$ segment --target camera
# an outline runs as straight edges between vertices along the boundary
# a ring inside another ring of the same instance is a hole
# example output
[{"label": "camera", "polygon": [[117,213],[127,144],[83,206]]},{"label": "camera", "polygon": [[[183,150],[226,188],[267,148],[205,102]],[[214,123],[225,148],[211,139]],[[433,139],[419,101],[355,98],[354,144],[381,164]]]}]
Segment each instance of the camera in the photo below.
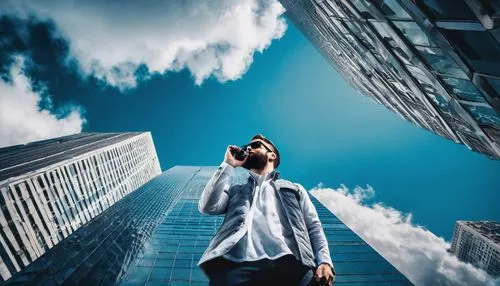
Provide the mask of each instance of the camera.
[{"label": "camera", "polygon": [[248,152],[242,148],[238,148],[240,149],[231,149],[231,153],[236,160],[240,161],[244,160],[247,155],[248,157]]}]

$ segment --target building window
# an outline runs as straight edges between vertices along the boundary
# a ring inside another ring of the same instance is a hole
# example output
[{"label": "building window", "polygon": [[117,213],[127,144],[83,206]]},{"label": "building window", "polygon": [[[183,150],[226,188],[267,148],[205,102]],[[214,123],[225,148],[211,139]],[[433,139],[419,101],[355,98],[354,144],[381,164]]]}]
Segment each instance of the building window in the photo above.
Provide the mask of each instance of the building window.
[{"label": "building window", "polygon": [[480,102],[485,103],[486,101],[476,87],[469,81],[455,78],[447,77],[442,76],[441,78],[444,82],[452,91],[459,99],[475,102]]},{"label": "building window", "polygon": [[464,104],[462,101],[462,105],[475,119],[477,121],[481,124],[500,125],[500,118],[498,114],[495,110],[490,107],[488,107],[485,105],[474,105]]},{"label": "building window", "polygon": [[500,44],[493,38],[489,32],[485,31],[455,30],[449,30],[441,29],[443,33],[447,37],[454,47],[459,50],[468,61],[475,71],[493,75],[500,76]]},{"label": "building window", "polygon": [[391,18],[406,19],[412,19],[411,17],[396,0],[373,0],[372,3],[379,9],[382,14]]},{"label": "building window", "polygon": [[470,9],[468,5],[462,0],[422,0],[418,1],[414,1],[429,17],[435,20],[478,20],[474,14]]},{"label": "building window", "polygon": [[390,27],[386,22],[370,22],[375,29],[386,42],[392,47],[394,52],[398,58],[406,64],[411,64],[410,59],[412,58],[411,56],[405,47],[400,46],[401,41],[398,43],[399,37],[393,31]]},{"label": "building window", "polygon": [[374,18],[373,16],[367,8],[368,4],[369,5],[366,1],[367,0],[353,0],[352,3],[357,9],[363,18],[369,19],[373,19]]},{"label": "building window", "polygon": [[500,79],[496,79],[485,77],[484,78],[493,89],[495,90],[496,94],[497,97],[500,98]]},{"label": "building window", "polygon": [[[476,11],[480,16],[484,25],[486,23],[485,28],[490,29],[494,28],[500,24],[500,0],[478,0],[472,5],[476,6]],[[485,22],[484,20],[489,19]]]},{"label": "building window", "polygon": [[327,11],[328,11],[328,14],[332,14],[342,18],[354,18],[354,16],[349,9],[347,9],[341,1],[337,0],[332,0],[330,1],[326,1],[319,4],[321,6]]},{"label": "building window", "polygon": [[415,45],[426,46],[436,46],[432,41],[428,35],[414,22],[400,21],[393,21],[394,24],[411,43]]},{"label": "building window", "polygon": [[468,78],[464,71],[456,64],[457,63],[442,51],[443,50],[433,48],[421,47],[416,47],[420,54],[431,68],[435,70],[438,73],[455,77],[466,79]]}]

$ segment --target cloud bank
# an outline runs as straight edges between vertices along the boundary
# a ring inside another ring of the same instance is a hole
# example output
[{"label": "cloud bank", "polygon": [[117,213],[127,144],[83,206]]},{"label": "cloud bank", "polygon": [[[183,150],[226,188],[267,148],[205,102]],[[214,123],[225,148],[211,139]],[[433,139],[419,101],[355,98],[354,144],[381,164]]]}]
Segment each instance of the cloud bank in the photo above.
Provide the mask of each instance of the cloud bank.
[{"label": "cloud bank", "polygon": [[365,189],[358,187],[351,191],[343,185],[336,189],[325,188],[321,185],[311,190],[311,194],[315,197],[341,220],[373,247],[416,285],[498,285],[500,281],[494,280],[483,271],[471,265],[460,261],[446,251],[451,246],[448,242],[422,227],[413,223],[411,214],[404,214],[397,210],[378,203],[369,205],[365,202],[374,196],[374,189],[369,186]]},{"label": "cloud bank", "polygon": [[[39,103],[42,99],[41,94],[34,91],[30,80],[23,71],[25,62],[24,58],[20,56],[16,56],[14,61],[10,68],[9,80],[4,79],[0,79],[0,147],[18,144],[22,144],[34,141],[72,134],[80,132],[85,121],[78,106],[67,105],[55,111],[55,114],[48,110],[39,108]],[[46,95],[45,100],[51,100]]]},{"label": "cloud bank", "polygon": [[239,79],[252,64],[254,52],[261,52],[270,45],[272,40],[282,37],[286,29],[286,23],[282,16],[284,9],[277,0],[197,0],[105,1],[95,0],[83,1],[71,0],[67,1],[45,0],[34,1],[22,0],[7,0],[0,3],[0,14],[26,19],[32,16],[42,21],[53,21],[61,35],[68,40],[71,56],[77,60],[83,75],[92,75],[121,90],[137,86],[137,73],[139,68],[146,66],[149,73],[163,73],[167,71],[178,71],[185,68],[191,72],[197,84],[212,76],[222,82]]}]

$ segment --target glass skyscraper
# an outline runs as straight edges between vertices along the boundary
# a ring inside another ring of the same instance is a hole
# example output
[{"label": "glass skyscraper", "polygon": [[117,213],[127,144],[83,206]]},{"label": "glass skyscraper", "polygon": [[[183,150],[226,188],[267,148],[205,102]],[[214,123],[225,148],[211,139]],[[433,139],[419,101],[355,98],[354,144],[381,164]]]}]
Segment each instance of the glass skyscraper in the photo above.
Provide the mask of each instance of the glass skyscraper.
[{"label": "glass skyscraper", "polygon": [[[111,284],[134,285],[207,285],[208,279],[197,264],[212,237],[222,223],[224,215],[210,216],[201,214],[198,210],[198,201],[204,187],[217,168],[213,167],[200,167],[176,166],[166,171],[113,205],[46,253],[42,257],[8,280],[7,284],[33,283],[43,285],[63,284],[76,285],[107,285]],[[412,285],[409,281],[394,267],[315,199],[311,197],[323,225],[337,273],[337,281],[335,285]],[[248,173],[240,168],[232,178],[233,183],[245,182]]]},{"label": "glass skyscraper", "polygon": [[288,17],[307,37],[336,70],[345,77],[350,84],[360,92],[414,124],[495,159],[500,159],[500,0],[284,0],[280,0],[286,9]]},{"label": "glass skyscraper", "polygon": [[[0,148],[0,222],[2,227],[0,231],[0,282],[9,279],[12,275],[28,266],[35,261],[43,260],[44,254],[55,247],[60,251],[64,246],[57,248],[68,237],[75,237],[74,233],[140,186],[161,173],[161,170],[150,132],[146,133],[84,133],[26,144]],[[110,224],[116,223],[111,220]]]},{"label": "glass skyscraper", "polygon": [[454,231],[450,252],[454,253],[460,260],[471,263],[484,270],[491,275],[496,278],[500,277],[500,223],[491,221],[457,221]]}]

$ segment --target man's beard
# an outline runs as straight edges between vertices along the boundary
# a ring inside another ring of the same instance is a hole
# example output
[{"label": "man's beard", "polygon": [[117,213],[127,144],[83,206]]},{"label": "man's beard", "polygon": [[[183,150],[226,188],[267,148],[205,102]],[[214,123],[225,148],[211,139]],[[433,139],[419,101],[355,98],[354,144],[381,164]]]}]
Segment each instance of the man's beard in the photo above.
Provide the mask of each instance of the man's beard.
[{"label": "man's beard", "polygon": [[267,164],[267,156],[266,154],[256,153],[250,153],[248,158],[242,167],[243,167],[249,170],[252,169],[261,170],[265,168]]}]

